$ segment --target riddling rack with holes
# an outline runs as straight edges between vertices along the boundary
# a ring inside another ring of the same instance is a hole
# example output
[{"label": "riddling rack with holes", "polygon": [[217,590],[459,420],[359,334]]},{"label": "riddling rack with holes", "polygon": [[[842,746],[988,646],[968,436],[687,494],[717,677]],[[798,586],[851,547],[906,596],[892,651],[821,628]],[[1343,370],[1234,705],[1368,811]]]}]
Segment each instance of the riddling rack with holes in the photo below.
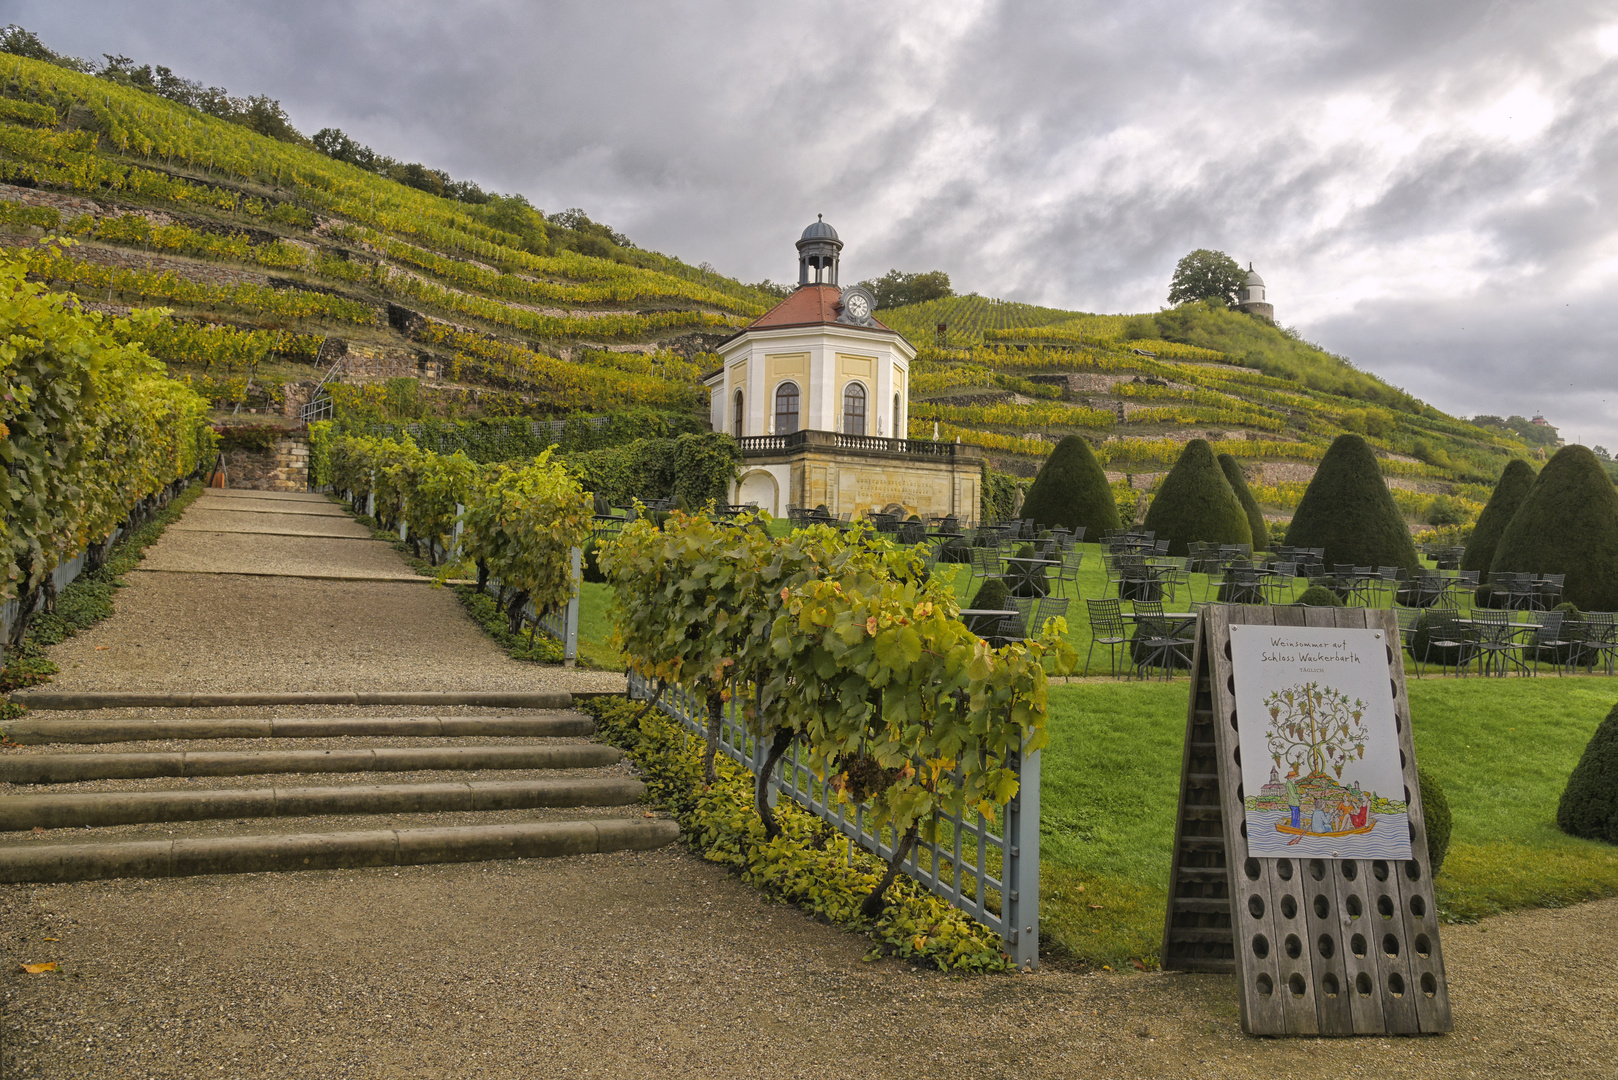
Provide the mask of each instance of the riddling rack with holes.
[{"label": "riddling rack with holes", "polygon": [[[1451,1031],[1452,1020],[1442,959],[1397,624],[1391,611],[1355,608],[1305,608],[1210,605],[1199,618],[1162,960],[1163,969],[1236,973],[1243,1030],[1254,1035],[1426,1034]],[[1380,630],[1384,632],[1411,831],[1411,860],[1254,858],[1248,855],[1230,638],[1233,624]]]}]

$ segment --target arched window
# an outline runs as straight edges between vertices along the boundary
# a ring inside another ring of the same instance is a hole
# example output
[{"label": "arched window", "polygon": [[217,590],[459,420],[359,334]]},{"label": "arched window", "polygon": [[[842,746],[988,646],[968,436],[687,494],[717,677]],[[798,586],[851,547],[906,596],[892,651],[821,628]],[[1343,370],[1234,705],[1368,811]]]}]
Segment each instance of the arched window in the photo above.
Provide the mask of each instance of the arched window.
[{"label": "arched window", "polygon": [[843,434],[863,436],[866,432],[866,391],[864,386],[857,382],[850,382],[845,388],[843,399]]},{"label": "arched window", "polygon": [[775,395],[775,433],[781,435],[795,433],[799,428],[799,406],[800,394],[798,386],[792,382],[784,382],[778,385]]},{"label": "arched window", "polygon": [[744,435],[744,398],[742,389],[737,389],[734,394],[733,405],[733,435],[739,439]]},{"label": "arched window", "polygon": [[904,432],[901,420],[901,402],[899,393],[895,393],[893,397],[893,404],[891,417],[892,433],[893,437],[898,438],[904,437]]}]

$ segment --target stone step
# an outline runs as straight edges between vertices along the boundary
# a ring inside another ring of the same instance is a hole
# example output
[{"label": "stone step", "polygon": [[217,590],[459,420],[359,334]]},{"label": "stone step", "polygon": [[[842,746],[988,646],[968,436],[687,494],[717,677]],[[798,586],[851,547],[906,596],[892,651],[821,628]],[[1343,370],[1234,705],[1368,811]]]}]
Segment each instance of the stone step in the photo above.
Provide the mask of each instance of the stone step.
[{"label": "stone step", "polygon": [[666,819],[631,818],[329,833],[298,833],[216,838],[62,844],[0,848],[0,883],[69,881],[310,870],[568,856],[624,850],[647,850],[665,846],[679,838],[678,824]]},{"label": "stone step", "polygon": [[504,691],[286,692],[169,693],[110,691],[63,692],[46,690],[29,690],[12,694],[11,700],[32,710],[71,711],[136,708],[184,709],[190,708],[348,706],[365,707],[432,706],[436,707],[463,706],[490,708],[565,709],[572,707],[574,695],[563,691],[518,692]]},{"label": "stone step", "polygon": [[7,739],[20,745],[91,744],[140,741],[275,738],[329,738],[353,736],[414,736],[418,737],[489,736],[553,737],[588,736],[594,733],[594,721],[584,713],[558,711],[546,716],[491,716],[243,718],[60,720],[26,718],[5,725]]},{"label": "stone step", "polygon": [[624,777],[572,777],[568,778],[384,785],[294,786],[241,789],[10,795],[0,797],[0,831],[124,825],[163,821],[459,811],[491,811],[556,807],[621,806],[640,800],[646,788],[642,782]]},{"label": "stone step", "polygon": [[623,757],[619,750],[600,744],[508,745],[277,751],[27,754],[0,757],[0,782],[19,784],[50,784],[109,779],[141,779],[163,777],[217,777],[291,773],[339,773],[593,768],[615,764]]}]

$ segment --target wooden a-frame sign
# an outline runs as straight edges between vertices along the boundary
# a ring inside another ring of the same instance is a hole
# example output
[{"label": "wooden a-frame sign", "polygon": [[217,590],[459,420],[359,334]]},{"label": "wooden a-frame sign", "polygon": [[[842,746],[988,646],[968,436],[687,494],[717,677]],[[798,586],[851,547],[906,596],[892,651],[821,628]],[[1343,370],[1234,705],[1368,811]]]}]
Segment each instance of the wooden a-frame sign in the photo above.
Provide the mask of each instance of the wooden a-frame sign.
[{"label": "wooden a-frame sign", "polygon": [[[1448,1033],[1452,1020],[1441,951],[1397,623],[1391,610],[1211,605],[1199,616],[1168,906],[1161,960],[1164,970],[1233,972],[1238,980],[1242,1027],[1249,1035],[1321,1035]],[[1410,833],[1411,859],[1250,857],[1238,723],[1261,723],[1264,717],[1237,717],[1231,626],[1297,627],[1380,630],[1386,651]]]}]

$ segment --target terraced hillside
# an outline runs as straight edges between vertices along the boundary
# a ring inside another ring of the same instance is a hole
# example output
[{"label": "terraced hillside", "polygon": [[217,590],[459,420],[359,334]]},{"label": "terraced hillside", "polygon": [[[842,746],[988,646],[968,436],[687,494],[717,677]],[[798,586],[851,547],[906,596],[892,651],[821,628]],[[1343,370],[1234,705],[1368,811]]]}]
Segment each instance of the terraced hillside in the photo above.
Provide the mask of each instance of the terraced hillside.
[{"label": "terraced hillside", "polygon": [[[41,62],[6,56],[0,70],[0,242],[29,259],[32,273],[106,311],[163,305],[175,315],[144,339],[175,375],[205,386],[220,405],[289,413],[337,357],[348,355],[348,378],[417,377],[463,408],[541,414],[640,406],[694,413],[701,408],[697,355],[775,302],[768,294],[653,252],[621,247],[600,258],[543,244],[544,225],[510,233],[488,209],[438,197],[135,89]],[[48,234],[70,237],[71,247],[41,243]]]},{"label": "terraced hillside", "polygon": [[1259,499],[1278,517],[1295,505],[1327,444],[1344,430],[1364,434],[1376,449],[1399,502],[1415,523],[1434,517],[1474,517],[1504,465],[1513,456],[1533,457],[1535,452],[1512,433],[1459,421],[1273,325],[1242,313],[1193,305],[1151,315],[1090,315],[963,296],[883,311],[880,317],[922,346],[912,377],[911,434],[956,438],[984,445],[998,469],[1030,476],[1054,442],[1074,432],[1091,439],[1115,483],[1148,491],[1191,438],[1202,437],[1243,462]]},{"label": "terraced hillside", "polygon": [[[585,254],[557,240],[569,225],[533,214],[515,225],[495,207],[440,197],[133,88],[36,60],[0,57],[0,246],[28,260],[33,274],[102,311],[164,306],[173,315],[139,335],[175,376],[202,388],[221,410],[293,415],[340,358],[339,378],[353,385],[411,378],[411,406],[432,416],[550,415],[654,409],[699,423],[707,413],[698,375],[712,360],[705,350],[777,301],[771,293],[627,244],[594,242]],[[1512,432],[1468,425],[1257,319],[1193,305],[1151,315],[1090,315],[968,295],[879,312],[922,349],[912,382],[911,434],[980,443],[999,471],[1030,476],[1052,441],[1072,431],[1091,437],[1120,486],[1148,490],[1190,437],[1203,436],[1245,461],[1260,500],[1284,517],[1332,436],[1347,429],[1368,435],[1412,521],[1428,520],[1441,496],[1443,516],[1475,514],[1507,459],[1532,453]]]}]

